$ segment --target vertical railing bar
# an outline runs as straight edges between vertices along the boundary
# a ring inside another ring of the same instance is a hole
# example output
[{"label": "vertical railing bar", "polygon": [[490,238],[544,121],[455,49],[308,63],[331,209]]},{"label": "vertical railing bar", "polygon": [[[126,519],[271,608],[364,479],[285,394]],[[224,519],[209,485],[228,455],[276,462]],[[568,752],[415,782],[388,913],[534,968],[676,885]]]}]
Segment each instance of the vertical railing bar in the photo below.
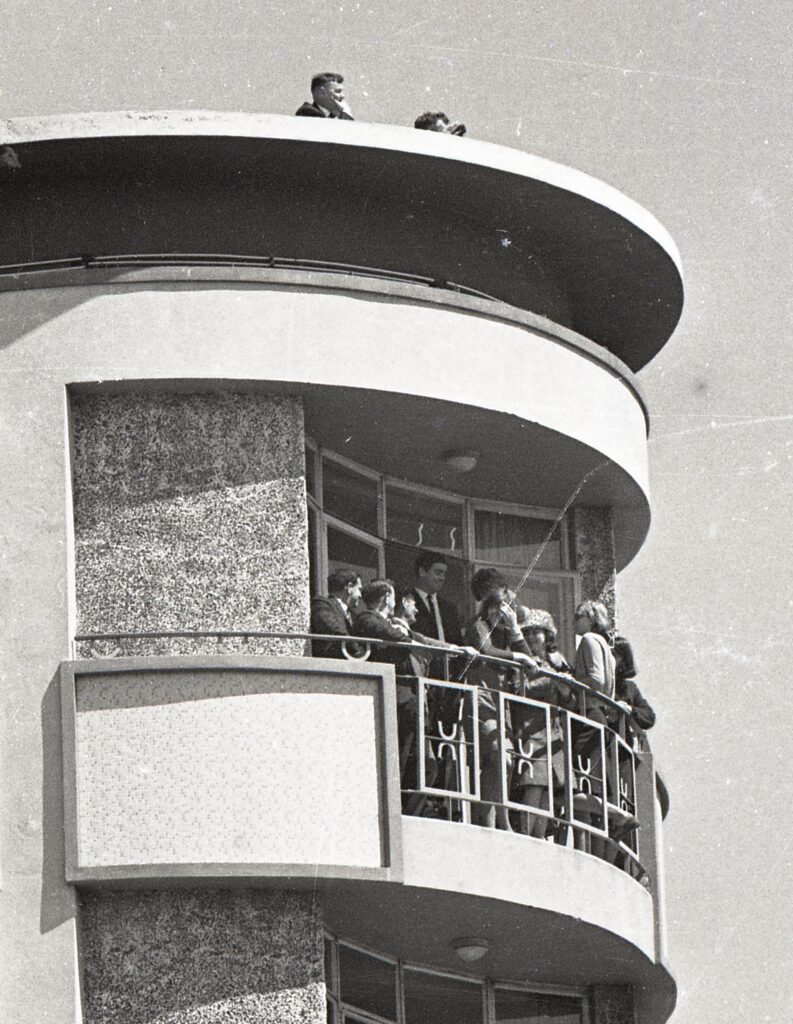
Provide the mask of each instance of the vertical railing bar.
[{"label": "vertical railing bar", "polygon": [[497,693],[498,698],[497,702],[498,730],[498,752],[500,764],[498,798],[501,805],[506,804],[507,792],[507,783],[506,762],[507,758],[505,720],[505,694],[500,689]]},{"label": "vertical railing bar", "polygon": [[551,817],[554,817],[553,780],[553,761],[552,740],[551,717],[551,706],[546,704],[545,713],[545,739],[546,761],[547,787],[548,810]]},{"label": "vertical railing bar", "polygon": [[417,744],[418,788],[420,792],[424,792],[426,788],[425,759],[425,733],[424,718],[425,684],[423,678],[418,677],[416,690],[417,704],[416,710],[417,720],[416,730]]},{"label": "vertical railing bar", "polygon": [[572,838],[574,839],[574,820],[573,801],[574,797],[573,788],[574,782],[572,738],[572,720],[568,711],[564,710],[562,713],[564,717],[563,737],[565,764],[565,805],[564,809],[565,819],[569,826]]},{"label": "vertical railing bar", "polygon": [[469,695],[472,702],[472,734],[474,769],[474,786],[473,795],[477,800],[481,799],[480,773],[481,773],[480,754],[479,727],[478,686],[476,689],[471,691]]}]

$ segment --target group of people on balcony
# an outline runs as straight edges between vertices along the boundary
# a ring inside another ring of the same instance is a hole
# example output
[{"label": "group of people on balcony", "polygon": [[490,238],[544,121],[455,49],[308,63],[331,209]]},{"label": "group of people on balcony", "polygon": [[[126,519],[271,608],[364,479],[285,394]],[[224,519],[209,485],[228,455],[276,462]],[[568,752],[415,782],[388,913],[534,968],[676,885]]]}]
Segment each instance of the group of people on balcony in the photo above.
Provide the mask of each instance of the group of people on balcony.
[{"label": "group of people on balcony", "polygon": [[[350,121],[354,120],[350,107],[345,95],[343,75],[333,72],[326,72],[315,75],[311,81],[312,101],[304,102],[296,112],[296,116],[303,116],[345,120]],[[460,122],[450,120],[444,112],[428,112],[420,115],[414,123],[414,128],[459,136],[466,135],[466,126]]]},{"label": "group of people on balcony", "polygon": [[[635,740],[654,724],[655,714],[634,681],[636,671],[630,644],[610,630],[607,609],[598,601],[586,601],[576,609],[575,630],[580,639],[572,668],[558,650],[556,627],[548,611],[521,607],[498,569],[479,569],[470,581],[477,614],[463,630],[457,608],[440,596],[446,577],[446,561],[436,552],[422,551],[416,559],[413,584],[398,594],[391,580],[376,579],[363,585],[356,569],[337,569],[328,579],[328,596],[313,599],[311,630],[328,638],[314,641],[313,654],[326,657],[361,656],[395,665],[398,677],[459,678],[476,685],[481,801],[472,806],[472,819],[483,826],[516,829],[541,839],[549,833],[550,816],[530,813],[510,816],[501,791],[502,756],[508,758],[510,800],[551,813],[564,800],[564,755],[560,709],[580,709],[582,692],[587,719],[616,730],[622,723],[627,740]],[[415,787],[415,735],[418,710],[414,689],[403,683],[399,687],[400,742],[407,790]],[[460,714],[459,690],[434,689],[432,706],[422,708],[428,738],[434,721],[453,727],[452,719]],[[574,755],[585,760],[591,776],[601,779],[601,793],[605,792],[605,769],[601,762],[599,733],[580,730]],[[603,802],[582,784],[575,797],[577,820],[585,822],[604,816]],[[502,730],[496,694],[499,690],[549,705],[550,729],[544,712],[530,704],[512,701]],[[623,838],[638,824],[633,816],[613,811],[607,826],[612,840]],[[425,786],[433,786],[439,766],[429,737],[424,750]],[[406,800],[406,811],[418,814],[427,800],[416,794]],[[463,723],[470,734],[473,717],[470,694]],[[554,807],[549,806],[549,787],[553,793]]]}]

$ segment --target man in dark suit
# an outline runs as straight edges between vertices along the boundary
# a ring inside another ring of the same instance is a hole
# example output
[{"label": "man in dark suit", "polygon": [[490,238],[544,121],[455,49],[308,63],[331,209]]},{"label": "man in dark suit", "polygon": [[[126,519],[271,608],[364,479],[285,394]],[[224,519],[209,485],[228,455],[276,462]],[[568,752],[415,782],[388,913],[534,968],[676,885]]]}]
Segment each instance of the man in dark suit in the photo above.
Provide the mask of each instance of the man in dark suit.
[{"label": "man in dark suit", "polygon": [[[345,637],[350,637],[352,630],[352,616],[350,608],[360,600],[362,586],[360,577],[356,570],[348,569],[336,569],[328,578],[328,597],[315,597],[311,604],[311,632],[315,634]],[[345,658],[341,642],[326,640],[317,640],[312,642],[312,652],[315,657]],[[356,654],[356,644],[346,644],[347,649],[352,656]]]},{"label": "man in dark suit", "polygon": [[296,112],[296,116],[331,118],[353,121],[352,114],[344,95],[343,78],[340,74],[327,72],[315,75],[311,81],[312,103],[304,102]]},{"label": "man in dark suit", "polygon": [[[356,635],[363,638],[386,641],[396,644],[412,645],[414,642],[409,632],[389,621],[395,610],[395,590],[390,580],[374,580],[363,587],[361,597],[364,607],[355,618],[353,628]],[[370,661],[383,662],[395,665],[398,673],[412,675],[417,674],[410,657],[410,651],[404,646],[397,647],[377,644],[371,647]]]},{"label": "man in dark suit", "polygon": [[425,636],[444,641],[459,646],[462,642],[462,633],[456,607],[438,595],[446,582],[447,564],[442,555],[431,551],[422,551],[416,560],[414,581],[410,591],[416,597],[416,617],[412,628]]}]

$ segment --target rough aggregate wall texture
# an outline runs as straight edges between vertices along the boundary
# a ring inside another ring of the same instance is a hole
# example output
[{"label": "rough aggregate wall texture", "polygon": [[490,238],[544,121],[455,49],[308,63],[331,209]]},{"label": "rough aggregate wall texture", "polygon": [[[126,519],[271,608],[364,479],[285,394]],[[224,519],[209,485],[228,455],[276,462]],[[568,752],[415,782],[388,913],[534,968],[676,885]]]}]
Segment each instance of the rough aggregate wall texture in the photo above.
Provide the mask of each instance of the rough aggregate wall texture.
[{"label": "rough aggregate wall texture", "polygon": [[81,914],[81,964],[85,1024],[318,1024],[326,1022],[321,915],[312,895],[273,890],[207,890],[98,892],[83,895]]},{"label": "rough aggregate wall texture", "polygon": [[[302,406],[299,399],[255,393],[143,393],[81,394],[71,396],[78,632],[216,630],[306,631],[308,624],[308,571]],[[303,642],[172,639],[83,644],[78,655],[209,653],[238,650],[254,653],[302,653]]]},{"label": "rough aggregate wall texture", "polygon": [[616,612],[615,602],[616,576],[612,517],[609,509],[579,507],[574,510],[573,525],[576,566],[580,574],[582,600],[599,600],[605,604],[613,619]]},{"label": "rough aggregate wall texture", "polygon": [[595,986],[592,992],[592,1024],[634,1024],[635,1020],[633,992],[632,987],[628,985],[603,985]]}]

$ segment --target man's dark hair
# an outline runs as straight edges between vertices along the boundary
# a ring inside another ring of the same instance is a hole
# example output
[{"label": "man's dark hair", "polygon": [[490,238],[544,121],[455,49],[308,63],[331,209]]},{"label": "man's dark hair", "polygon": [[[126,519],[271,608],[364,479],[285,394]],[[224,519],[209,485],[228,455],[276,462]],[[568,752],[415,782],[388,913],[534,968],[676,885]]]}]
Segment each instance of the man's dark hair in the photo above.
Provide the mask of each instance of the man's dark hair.
[{"label": "man's dark hair", "polygon": [[430,570],[433,565],[438,564],[447,565],[447,561],[445,557],[437,552],[429,551],[422,551],[416,559],[415,564],[415,570],[417,574],[421,571],[426,572]]},{"label": "man's dark hair", "polygon": [[385,579],[376,579],[368,583],[363,587],[361,597],[363,602],[366,606],[370,610],[380,605],[383,599],[394,587],[393,583],[389,580]]},{"label": "man's dark hair", "polygon": [[350,584],[355,584],[360,577],[358,572],[352,569],[346,568],[341,568],[333,571],[328,577],[328,592],[330,596],[342,592]]},{"label": "man's dark hair", "polygon": [[479,615],[482,619],[486,619],[491,610],[500,609],[504,602],[506,586],[497,584],[490,587],[483,596]]},{"label": "man's dark hair", "polygon": [[425,112],[415,120],[414,125],[415,129],[428,130],[434,130],[435,126],[439,121],[447,125],[450,124],[448,116],[442,112]]},{"label": "man's dark hair", "polygon": [[416,604],[416,596],[414,590],[407,588],[409,589],[402,589],[397,595],[395,609],[398,615],[402,611],[404,611],[404,601],[407,599]]},{"label": "man's dark hair", "polygon": [[482,601],[490,591],[495,588],[508,586],[508,582],[505,576],[499,570],[492,568],[484,568],[477,571],[473,576],[471,580],[471,587],[475,601]]},{"label": "man's dark hair", "polygon": [[341,74],[329,72],[315,74],[311,81],[311,91],[313,92],[315,88],[325,85],[331,82],[335,82],[342,84],[344,80]]}]

